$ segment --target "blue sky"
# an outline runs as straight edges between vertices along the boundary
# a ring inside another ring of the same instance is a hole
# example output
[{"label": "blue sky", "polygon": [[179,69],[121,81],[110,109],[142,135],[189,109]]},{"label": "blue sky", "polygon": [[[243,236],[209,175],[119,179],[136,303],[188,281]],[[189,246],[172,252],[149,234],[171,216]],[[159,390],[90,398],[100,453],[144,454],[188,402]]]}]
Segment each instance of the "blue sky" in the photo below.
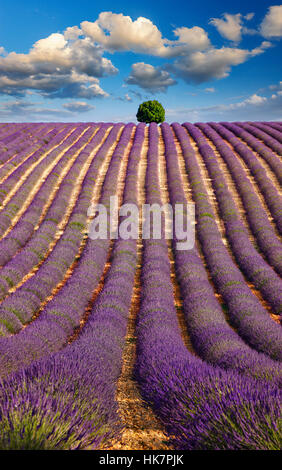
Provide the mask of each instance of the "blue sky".
[{"label": "blue sky", "polygon": [[179,121],[268,120],[282,120],[282,4],[269,1],[218,1],[202,0],[198,2],[177,0],[171,1],[92,1],[48,0],[24,1],[2,2],[0,9],[0,116],[1,122],[32,121],[136,121],[137,106],[144,100],[156,99],[164,105],[167,122]]}]

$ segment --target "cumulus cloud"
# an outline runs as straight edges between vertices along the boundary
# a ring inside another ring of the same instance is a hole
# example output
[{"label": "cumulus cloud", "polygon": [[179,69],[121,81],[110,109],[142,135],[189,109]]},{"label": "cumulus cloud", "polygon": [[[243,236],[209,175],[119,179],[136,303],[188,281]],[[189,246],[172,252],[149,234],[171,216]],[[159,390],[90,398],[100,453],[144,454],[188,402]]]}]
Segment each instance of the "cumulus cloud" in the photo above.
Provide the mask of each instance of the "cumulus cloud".
[{"label": "cumulus cloud", "polygon": [[244,16],[244,20],[245,19],[248,21],[252,19],[253,19],[253,18],[255,14],[252,12],[249,13]]},{"label": "cumulus cloud", "polygon": [[263,36],[267,38],[277,38],[282,37],[282,5],[279,5],[275,6],[271,6],[268,11],[260,26],[260,31]]},{"label": "cumulus cloud", "polygon": [[181,27],[177,28],[173,31],[175,36],[178,37],[178,41],[167,41],[171,46],[168,51],[166,55],[171,57],[176,56],[182,55],[192,51],[199,51],[207,49],[211,45],[209,40],[208,35],[204,29],[197,26],[191,28],[185,27]]},{"label": "cumulus cloud", "polygon": [[252,20],[254,16],[253,12],[243,15],[239,13],[237,14],[232,14],[224,13],[221,18],[212,18],[209,23],[216,27],[221,36],[229,40],[237,43],[241,41],[243,34],[252,35],[258,34],[258,31],[255,29],[249,28],[244,25],[244,21],[248,21]]},{"label": "cumulus cloud", "polygon": [[[261,105],[261,104],[266,102],[267,100],[267,98],[256,94],[253,94],[248,98],[241,102],[237,103],[237,107],[240,107],[248,105],[248,104],[258,106],[256,105]],[[234,106],[236,107],[236,103]]]},{"label": "cumulus cloud", "polygon": [[268,41],[263,41],[260,46],[259,46],[255,48],[251,51],[250,52],[250,56],[254,56],[259,55],[264,52],[264,51],[272,46],[272,43]]},{"label": "cumulus cloud", "polygon": [[212,49],[205,52],[198,52],[194,53],[189,56],[176,61],[175,64],[170,67],[174,72],[174,73],[182,78],[187,82],[191,82],[202,83],[215,78],[217,79],[226,77],[229,73],[232,65],[237,65],[245,62],[247,56],[247,52],[241,49],[227,48],[224,47],[220,49]]},{"label": "cumulus cloud", "polygon": [[211,24],[215,26],[218,31],[224,38],[237,42],[241,40],[242,20],[242,16],[240,13],[231,15],[233,14],[224,13],[222,18],[212,18],[210,21]]},{"label": "cumulus cloud", "polygon": [[128,102],[132,102],[132,99],[130,95],[128,94],[130,93],[126,93],[123,97],[118,97],[117,99],[121,101]]},{"label": "cumulus cloud", "polygon": [[277,83],[279,84],[271,85],[270,84],[269,88],[271,91],[275,91],[276,92],[272,94],[271,99],[275,100],[280,97],[282,96],[282,81],[281,81]]},{"label": "cumulus cloud", "polygon": [[96,42],[100,44],[106,49],[113,52],[129,50],[137,52],[144,52],[161,55],[165,52],[165,48],[161,33],[155,25],[147,18],[140,17],[133,21],[130,16],[126,16],[122,14],[117,14],[110,12],[102,12],[95,22],[84,21],[81,24],[82,31]]},{"label": "cumulus cloud", "polygon": [[129,94],[133,95],[134,98],[140,100],[144,99],[143,98],[141,93],[135,90],[129,90]]},{"label": "cumulus cloud", "polygon": [[275,84],[269,85],[269,89],[272,90],[282,90],[282,81],[279,81],[278,84]]},{"label": "cumulus cloud", "polygon": [[282,116],[281,110],[282,108],[282,92],[281,95],[274,98],[269,98],[255,94],[252,95],[244,100],[228,104],[219,104],[211,106],[176,109],[170,109],[166,110],[167,117],[173,120],[180,120],[178,121],[188,120],[193,122],[200,121],[205,122],[214,120],[215,121],[232,121],[236,120],[240,121],[249,120],[272,120],[276,119],[281,120]]},{"label": "cumulus cloud", "polygon": [[82,101],[75,101],[77,102],[73,102],[65,103],[64,102],[63,107],[69,111],[74,112],[87,112],[96,108],[94,106]]},{"label": "cumulus cloud", "polygon": [[20,120],[24,119],[25,121],[29,119],[39,120],[46,119],[53,119],[57,120],[60,118],[70,117],[70,112],[67,110],[63,110],[42,106],[42,103],[31,102],[23,100],[13,100],[0,103],[0,119],[5,120],[13,119],[14,120]]},{"label": "cumulus cloud", "polygon": [[50,120],[73,119],[73,116],[79,113],[88,112],[96,108],[94,106],[82,101],[75,101],[63,104],[63,108],[55,108],[49,107],[40,102],[29,101],[22,99],[18,99],[14,100],[4,101],[0,104],[0,120],[7,120],[12,119],[18,121],[25,120],[23,121],[36,120]]},{"label": "cumulus cloud", "polygon": [[276,94],[272,94],[271,99],[275,99],[282,96],[282,90],[278,90]]},{"label": "cumulus cloud", "polygon": [[163,37],[157,26],[153,24],[151,20],[143,17],[138,17],[134,22],[130,16],[109,12],[102,12],[95,22],[85,21],[81,23],[81,28],[84,34],[101,45],[107,50],[111,52],[122,51],[131,51],[139,53],[144,53],[167,58],[177,56],[191,50],[202,50],[210,46],[210,42],[208,36],[204,29],[197,26],[191,28],[183,27],[177,28],[173,31],[178,40],[169,40]]},{"label": "cumulus cloud", "polygon": [[232,66],[238,65],[243,63],[251,57],[255,56],[264,52],[271,44],[265,40],[260,46],[250,51],[248,50],[237,48],[223,47],[219,49],[213,48],[209,49],[206,51],[198,51],[177,60],[172,65],[168,65],[167,69],[171,71],[183,79],[188,83],[202,83],[214,79],[221,79],[227,77],[229,74]]},{"label": "cumulus cloud", "polygon": [[103,57],[101,48],[93,43],[89,38],[66,39],[70,36],[74,38],[75,28],[70,28],[73,32],[67,31],[66,35],[55,33],[46,38],[40,40],[35,43],[27,54],[20,54],[12,52],[0,58],[0,93],[20,96],[24,96],[27,90],[34,90],[51,98],[80,97],[85,98],[104,97],[108,94],[100,88],[99,78],[117,73],[117,69],[113,65],[110,60]]},{"label": "cumulus cloud", "polygon": [[172,79],[169,73],[160,67],[155,67],[149,64],[141,62],[132,65],[131,74],[126,78],[126,83],[132,85],[136,85],[147,91],[152,93],[159,92],[166,92],[168,87],[176,84],[176,80]]},{"label": "cumulus cloud", "polygon": [[64,38],[67,40],[74,40],[83,35],[83,33],[81,29],[77,26],[72,26],[74,27],[67,27],[67,28],[64,33]]}]

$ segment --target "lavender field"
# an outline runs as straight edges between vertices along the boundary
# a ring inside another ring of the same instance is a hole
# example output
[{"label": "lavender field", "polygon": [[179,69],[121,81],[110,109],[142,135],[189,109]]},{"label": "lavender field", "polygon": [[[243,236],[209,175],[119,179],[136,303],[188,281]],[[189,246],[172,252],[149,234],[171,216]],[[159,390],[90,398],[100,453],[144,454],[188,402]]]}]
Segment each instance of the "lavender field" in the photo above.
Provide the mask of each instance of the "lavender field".
[{"label": "lavender field", "polygon": [[[0,449],[86,449],[277,450],[281,449],[282,317],[282,195],[282,122],[216,122],[194,123],[173,124],[95,123],[0,123]],[[112,238],[94,239],[88,236],[88,228],[95,215],[88,210],[93,203],[109,206],[110,198],[116,195],[120,204],[178,204],[195,203],[196,241],[193,249],[177,250],[178,236],[143,239],[140,228],[137,239]]]}]

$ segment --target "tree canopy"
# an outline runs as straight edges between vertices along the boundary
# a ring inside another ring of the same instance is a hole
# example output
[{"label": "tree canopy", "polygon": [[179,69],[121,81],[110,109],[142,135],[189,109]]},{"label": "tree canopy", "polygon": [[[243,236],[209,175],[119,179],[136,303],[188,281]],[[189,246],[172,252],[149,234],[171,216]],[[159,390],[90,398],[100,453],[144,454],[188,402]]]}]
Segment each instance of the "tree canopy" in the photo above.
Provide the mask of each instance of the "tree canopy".
[{"label": "tree canopy", "polygon": [[165,111],[162,105],[156,100],[150,100],[152,101],[147,101],[140,104],[136,115],[138,121],[140,122],[144,122],[148,123],[153,122],[160,123],[164,121],[165,119]]}]

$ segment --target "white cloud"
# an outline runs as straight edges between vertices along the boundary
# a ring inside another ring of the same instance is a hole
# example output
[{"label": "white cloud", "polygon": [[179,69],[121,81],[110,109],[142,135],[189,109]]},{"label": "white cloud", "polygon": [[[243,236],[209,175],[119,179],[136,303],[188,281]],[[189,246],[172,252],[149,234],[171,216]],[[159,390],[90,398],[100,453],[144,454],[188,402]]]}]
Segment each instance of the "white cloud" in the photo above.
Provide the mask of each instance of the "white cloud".
[{"label": "white cloud", "polygon": [[35,43],[27,54],[19,54],[12,52],[0,58],[0,93],[22,96],[29,90],[34,90],[51,98],[56,97],[79,97],[88,98],[109,96],[106,92],[102,90],[99,84],[99,77],[116,74],[117,70],[113,65],[110,60],[103,57],[101,48],[93,43],[89,38],[78,38],[74,40],[66,39],[69,35],[69,30],[65,38],[64,34],[55,33],[46,38],[41,39]]},{"label": "white cloud", "polygon": [[80,101],[75,101],[77,102],[73,102],[65,103],[64,102],[63,107],[69,111],[74,112],[87,112],[96,108],[92,105],[91,105],[88,103]]},{"label": "white cloud", "polygon": [[268,12],[263,20],[260,27],[260,31],[263,36],[267,38],[277,38],[282,37],[282,5],[279,5],[275,6],[271,6],[268,11]]},{"label": "white cloud", "polygon": [[67,110],[64,110],[52,108],[44,107],[41,103],[31,102],[23,100],[14,100],[0,103],[0,119],[4,120],[8,120],[10,119],[18,121],[19,120],[25,120],[23,121],[42,119],[48,120],[53,119],[57,120],[61,118],[69,117],[71,113]]},{"label": "white cloud", "polygon": [[170,75],[167,71],[163,70],[159,67],[155,67],[149,64],[141,62],[132,65],[130,76],[126,79],[126,83],[130,85],[136,85],[151,93],[158,92],[165,92],[169,86],[176,84],[176,80],[172,79]]},{"label": "white cloud", "polygon": [[226,105],[216,105],[216,109],[217,108],[222,111],[233,110],[249,107],[247,108],[254,107],[258,107],[263,104],[267,102],[267,98],[266,97],[255,94],[253,94],[244,100]]},{"label": "white cloud", "polygon": [[212,48],[205,51],[198,51],[177,60],[172,65],[168,65],[167,69],[173,72],[188,82],[202,83],[214,79],[221,79],[227,77],[229,74],[232,66],[238,65],[244,63],[251,57],[255,56],[264,52],[271,44],[265,41],[260,46],[250,51],[244,49],[225,47],[218,49]]},{"label": "white cloud", "polygon": [[242,103],[244,106],[249,104],[254,105],[259,105],[266,102],[268,98],[260,96],[256,94],[254,94],[248,98],[244,101]]},{"label": "white cloud", "polygon": [[213,24],[217,29],[220,34],[225,38],[231,41],[238,43],[242,39],[242,35],[254,35],[258,34],[257,29],[249,28],[244,25],[244,21],[248,21],[252,20],[254,16],[253,12],[244,15],[240,14],[241,13],[236,14],[232,14],[224,13],[222,18],[213,18],[210,20],[210,24]]},{"label": "white cloud", "polygon": [[51,119],[55,120],[66,119],[73,119],[74,114],[88,112],[96,108],[92,105],[82,101],[76,101],[65,103],[63,105],[63,109],[57,108],[51,108],[47,106],[42,106],[42,102],[34,102],[21,99],[4,101],[0,104],[0,120],[7,120],[12,119],[18,121],[41,120],[41,119],[49,121]]},{"label": "white cloud", "polygon": [[203,122],[212,121],[228,121],[261,120],[281,120],[282,98],[282,92],[281,95],[274,99],[268,98],[254,94],[244,100],[228,104],[219,104],[211,106],[190,108],[174,109],[166,109],[166,118],[177,121],[184,121],[182,120],[193,122],[199,121]]},{"label": "white cloud", "polygon": [[282,90],[282,81],[279,81],[278,84],[273,84],[269,86],[269,89],[272,90]]},{"label": "white cloud", "polygon": [[268,41],[263,41],[260,46],[259,46],[255,48],[251,51],[250,50],[250,55],[253,56],[259,55],[264,52],[264,51],[272,46],[272,43]]},{"label": "white cloud", "polygon": [[132,99],[128,93],[127,94],[126,93],[124,97],[126,101],[131,102],[132,100]]},{"label": "white cloud", "polygon": [[204,91],[208,93],[214,93],[215,92],[215,88],[211,87],[208,87],[207,89],[206,87]]},{"label": "white cloud", "polygon": [[129,94],[130,93],[127,93],[122,97],[115,98],[117,99],[124,102],[131,102],[133,101]]},{"label": "white cloud", "polygon": [[252,12],[247,14],[244,16],[244,20],[245,18],[248,22],[249,21],[256,15],[254,14],[256,13]]},{"label": "white cloud", "polygon": [[130,51],[149,54],[161,57],[174,57],[184,54],[188,51],[203,50],[210,46],[210,42],[207,34],[204,29],[197,26],[191,28],[183,27],[176,28],[173,32],[178,39],[173,41],[163,38],[157,26],[153,24],[151,20],[143,17],[138,17],[134,22],[130,16],[109,12],[102,12],[95,22],[85,21],[81,23],[81,27],[84,34],[101,45],[107,50],[111,52],[122,51]]},{"label": "white cloud", "polygon": [[246,51],[240,49],[224,48],[219,49],[214,49],[204,52],[196,52],[180,60],[177,60],[172,67],[174,72],[188,82],[192,82],[201,83],[215,78],[219,79],[228,76],[231,65],[237,65],[244,62],[247,57]]},{"label": "white cloud", "polygon": [[242,16],[240,13],[236,14],[232,14],[224,13],[222,18],[211,18],[210,23],[214,25],[218,31],[223,37],[232,41],[237,42],[241,40],[242,20]]},{"label": "white cloud", "polygon": [[64,38],[67,40],[74,40],[78,38],[78,37],[83,35],[83,34],[82,30],[78,27],[76,26],[72,26],[74,27],[67,27],[67,28],[64,33]]},{"label": "white cloud", "polygon": [[170,52],[166,55],[172,56],[181,55],[188,52],[193,51],[199,51],[207,49],[210,45],[210,41],[206,32],[203,28],[196,26],[191,28],[183,27],[176,28],[173,32],[178,37],[178,41],[168,41],[172,46]]},{"label": "white cloud", "polygon": [[89,36],[91,39],[100,44],[106,49],[113,52],[129,50],[137,52],[143,52],[160,55],[165,54],[165,48],[161,33],[155,25],[147,18],[140,17],[133,21],[130,16],[125,16],[122,14],[117,14],[110,12],[102,12],[95,22],[85,21],[81,23],[81,27],[85,35]]},{"label": "white cloud", "polygon": [[282,90],[278,90],[276,94],[272,94],[271,99],[276,99],[280,97],[282,97]]},{"label": "white cloud", "polygon": [[142,100],[143,98],[142,99],[142,94],[139,92],[135,90],[129,90],[129,92],[135,99]]}]

